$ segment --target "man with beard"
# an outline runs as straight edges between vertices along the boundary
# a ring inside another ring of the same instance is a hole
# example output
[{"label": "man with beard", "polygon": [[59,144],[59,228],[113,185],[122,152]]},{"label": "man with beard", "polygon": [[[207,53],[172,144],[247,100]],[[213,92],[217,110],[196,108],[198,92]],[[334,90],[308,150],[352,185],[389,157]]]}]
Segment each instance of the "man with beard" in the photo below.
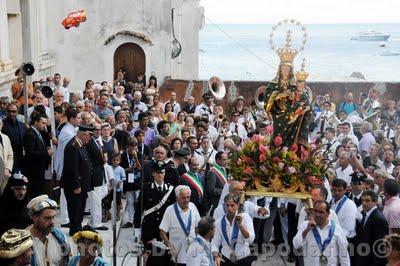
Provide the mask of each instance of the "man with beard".
[{"label": "man with beard", "polygon": [[50,265],[61,265],[63,266],[68,264],[70,249],[65,234],[59,229],[54,227],[54,220],[57,213],[57,204],[54,200],[49,199],[47,195],[42,195],[32,199],[27,206],[34,225],[29,229],[33,239],[33,254],[31,262],[31,265],[35,266]]},{"label": "man with beard", "polygon": [[69,141],[65,148],[64,157],[64,166],[60,182],[61,186],[64,190],[67,203],[68,213],[70,224],[70,229],[69,234],[71,236],[82,229],[82,223],[86,201],[88,191],[91,191],[91,165],[87,150],[87,145],[91,139],[90,132],[93,132],[93,127],[80,126],[77,135]]},{"label": "man with beard", "polygon": [[312,218],[303,222],[293,240],[293,246],[297,249],[302,248],[306,251],[304,257],[304,265],[339,265],[339,261],[341,266],[350,266],[350,262],[349,255],[347,250],[348,244],[346,236],[341,229],[340,225],[329,219],[330,207],[328,202],[324,201],[317,201],[314,206]]},{"label": "man with beard", "polygon": [[0,265],[5,266],[30,266],[31,257],[33,253],[32,248],[33,243],[32,238],[28,230],[18,229],[10,229],[5,233],[1,236],[0,243]]},{"label": "man with beard", "polygon": [[31,220],[28,214],[28,210],[26,206],[29,200],[27,195],[28,179],[20,174],[14,174],[9,180],[4,192],[0,197],[0,235],[6,231],[11,228],[22,229],[26,227],[31,224]]}]

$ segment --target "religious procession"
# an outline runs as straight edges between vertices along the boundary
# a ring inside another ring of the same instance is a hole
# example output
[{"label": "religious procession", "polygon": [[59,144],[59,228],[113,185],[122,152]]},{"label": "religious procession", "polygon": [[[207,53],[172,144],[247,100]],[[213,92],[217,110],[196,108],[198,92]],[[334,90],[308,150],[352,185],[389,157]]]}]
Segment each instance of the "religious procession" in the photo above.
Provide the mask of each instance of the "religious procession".
[{"label": "religious procession", "polygon": [[[157,46],[158,40],[136,32],[120,31],[109,37],[103,44],[115,46],[113,78],[89,72],[82,83],[82,72],[54,66],[46,70],[45,65],[29,62],[8,70],[13,76],[7,89],[8,95],[0,98],[0,266],[95,266],[112,265],[173,266],[328,265],[400,265],[400,101],[390,97],[391,88],[382,83],[371,84],[365,92],[349,89],[338,98],[336,93],[314,88],[309,79],[308,60],[300,57],[309,38],[306,27],[296,19],[285,19],[273,25],[269,38],[269,45],[278,60],[275,77],[255,89],[251,99],[227,86],[218,75],[201,82],[174,80],[158,84],[158,76],[150,66],[161,72],[167,70],[150,62],[140,65],[140,55],[151,56],[147,46]],[[91,25],[90,14],[83,10],[70,13],[62,22],[64,29],[75,38],[81,36],[77,28],[81,22]],[[172,74],[184,72],[174,60],[186,51],[174,34],[174,9],[172,9],[172,54],[165,64],[173,64]],[[281,45],[277,45],[278,33],[284,27],[283,38]],[[5,12],[11,12],[16,6],[7,1]],[[296,47],[294,33],[300,31],[300,45]],[[295,69],[295,60],[301,61],[301,68]],[[183,12],[185,3],[175,11]]]}]

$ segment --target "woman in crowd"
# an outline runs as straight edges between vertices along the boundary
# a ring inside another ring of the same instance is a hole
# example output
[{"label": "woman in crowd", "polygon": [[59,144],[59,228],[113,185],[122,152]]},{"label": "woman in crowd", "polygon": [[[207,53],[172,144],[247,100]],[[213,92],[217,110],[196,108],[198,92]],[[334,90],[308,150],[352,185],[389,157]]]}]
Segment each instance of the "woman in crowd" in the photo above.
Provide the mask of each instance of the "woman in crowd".
[{"label": "woman in crowd", "polygon": [[157,80],[155,76],[150,76],[149,81],[149,82],[148,86],[144,92],[146,99],[145,103],[152,107],[153,104],[153,99],[154,95],[159,93],[159,89],[157,85]]}]

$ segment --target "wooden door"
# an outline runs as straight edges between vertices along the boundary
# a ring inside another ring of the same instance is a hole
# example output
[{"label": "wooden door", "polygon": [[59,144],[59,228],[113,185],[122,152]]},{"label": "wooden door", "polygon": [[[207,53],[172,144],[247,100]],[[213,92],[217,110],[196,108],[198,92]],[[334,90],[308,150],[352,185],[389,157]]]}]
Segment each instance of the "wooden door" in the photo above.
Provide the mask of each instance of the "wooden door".
[{"label": "wooden door", "polygon": [[143,49],[139,45],[132,43],[124,43],[117,48],[114,55],[114,80],[116,79],[117,71],[122,68],[126,70],[125,79],[128,81],[136,81],[138,75],[141,73],[145,74],[146,66],[145,55]]}]

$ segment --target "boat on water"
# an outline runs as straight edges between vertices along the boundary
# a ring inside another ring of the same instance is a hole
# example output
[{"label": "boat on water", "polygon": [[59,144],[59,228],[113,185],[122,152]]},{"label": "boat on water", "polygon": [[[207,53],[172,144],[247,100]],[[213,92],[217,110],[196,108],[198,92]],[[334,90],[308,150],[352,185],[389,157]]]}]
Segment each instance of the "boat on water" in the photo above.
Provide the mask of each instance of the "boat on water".
[{"label": "boat on water", "polygon": [[383,56],[395,56],[400,55],[400,53],[398,51],[394,50],[386,49],[388,50],[384,50],[378,55]]},{"label": "boat on water", "polygon": [[368,31],[363,31],[358,34],[358,35],[351,37],[351,40],[358,41],[381,41],[381,42],[389,40],[390,34],[385,34],[381,32],[378,32],[374,30],[369,29]]}]

